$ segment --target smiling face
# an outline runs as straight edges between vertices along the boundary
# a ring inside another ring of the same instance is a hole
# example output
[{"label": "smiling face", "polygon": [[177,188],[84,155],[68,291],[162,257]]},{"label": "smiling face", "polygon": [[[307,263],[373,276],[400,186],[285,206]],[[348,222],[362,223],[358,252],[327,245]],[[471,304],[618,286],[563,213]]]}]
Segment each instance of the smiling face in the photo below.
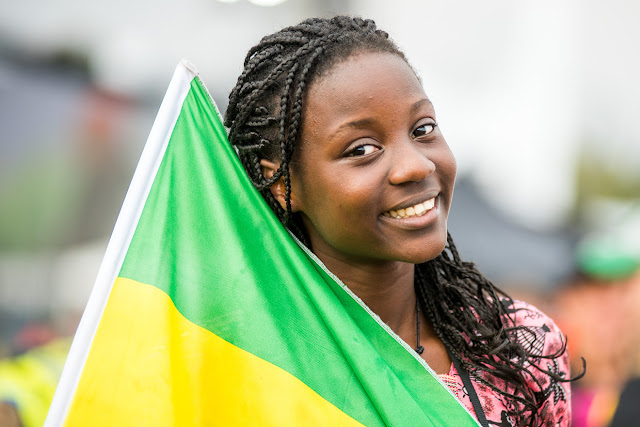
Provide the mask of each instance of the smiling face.
[{"label": "smiling face", "polygon": [[387,53],[361,53],[337,64],[310,86],[305,99],[301,137],[291,167],[293,208],[301,214],[313,251],[321,259],[328,257],[354,265],[394,261],[421,263],[434,258],[442,251],[446,243],[448,214],[452,197],[456,171],[455,160],[436,123],[434,109],[413,71],[401,57]]}]

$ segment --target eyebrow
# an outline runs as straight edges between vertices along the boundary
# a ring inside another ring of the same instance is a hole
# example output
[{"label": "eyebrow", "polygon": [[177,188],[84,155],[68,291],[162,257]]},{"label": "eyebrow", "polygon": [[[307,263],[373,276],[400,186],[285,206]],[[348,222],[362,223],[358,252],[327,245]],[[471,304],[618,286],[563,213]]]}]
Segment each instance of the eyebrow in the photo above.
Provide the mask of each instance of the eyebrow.
[{"label": "eyebrow", "polygon": [[423,106],[426,104],[427,105],[432,106],[432,104],[431,102],[427,97],[416,102],[411,106],[410,110],[412,113],[417,111],[418,110]]},{"label": "eyebrow", "polygon": [[[336,131],[332,133],[331,138],[337,135],[346,129],[360,129],[369,127],[374,124],[375,120],[372,118],[365,118],[353,121],[342,124]],[[424,98],[414,103],[410,108],[410,112],[414,113],[424,106],[425,104],[432,105],[428,98]]]},{"label": "eyebrow", "polygon": [[348,128],[349,129],[358,129],[365,128],[371,126],[374,122],[373,118],[366,118],[358,120],[357,120],[345,123],[339,126],[339,127],[334,134],[334,135],[339,133],[343,130]]}]

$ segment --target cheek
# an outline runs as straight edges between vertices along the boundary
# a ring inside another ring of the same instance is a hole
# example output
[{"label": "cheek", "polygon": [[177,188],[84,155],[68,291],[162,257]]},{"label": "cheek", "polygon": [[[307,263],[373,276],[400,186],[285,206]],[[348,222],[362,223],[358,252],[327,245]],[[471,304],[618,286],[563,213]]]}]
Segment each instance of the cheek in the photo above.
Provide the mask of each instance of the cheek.
[{"label": "cheek", "polygon": [[438,178],[441,186],[442,194],[442,199],[441,199],[443,211],[442,212],[447,219],[451,206],[454,192],[455,182],[457,171],[457,165],[454,154],[447,148],[441,152],[438,159],[439,161],[436,165],[436,169],[438,174]]},{"label": "cheek", "polygon": [[319,218],[326,217],[326,221],[339,221],[342,223],[347,224],[353,221],[360,221],[370,213],[374,209],[375,199],[372,189],[352,177],[341,174],[334,177],[330,180],[323,180],[315,185],[315,190],[309,199],[314,201],[314,206],[309,206]]},{"label": "cheek", "polygon": [[455,157],[450,149],[447,147],[442,153],[440,160],[440,165],[439,167],[441,174],[447,185],[453,188],[455,181],[457,173],[457,163]]},{"label": "cheek", "polygon": [[299,187],[304,190],[302,211],[324,240],[336,243],[335,240],[341,240],[341,236],[350,236],[354,237],[365,230],[370,230],[377,215],[377,210],[375,192],[370,183],[357,177],[342,173],[328,174],[326,170],[311,176]]}]

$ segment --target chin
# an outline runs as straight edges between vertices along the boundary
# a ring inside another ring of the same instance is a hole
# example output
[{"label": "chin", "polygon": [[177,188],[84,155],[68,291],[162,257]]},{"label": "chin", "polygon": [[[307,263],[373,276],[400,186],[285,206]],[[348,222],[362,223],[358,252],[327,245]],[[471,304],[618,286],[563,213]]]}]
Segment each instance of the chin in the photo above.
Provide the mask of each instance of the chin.
[{"label": "chin", "polygon": [[421,264],[432,260],[442,253],[445,248],[447,243],[446,231],[443,236],[435,241],[431,240],[428,244],[424,244],[414,250],[411,250],[402,254],[407,258],[402,260],[402,261],[415,264]]}]

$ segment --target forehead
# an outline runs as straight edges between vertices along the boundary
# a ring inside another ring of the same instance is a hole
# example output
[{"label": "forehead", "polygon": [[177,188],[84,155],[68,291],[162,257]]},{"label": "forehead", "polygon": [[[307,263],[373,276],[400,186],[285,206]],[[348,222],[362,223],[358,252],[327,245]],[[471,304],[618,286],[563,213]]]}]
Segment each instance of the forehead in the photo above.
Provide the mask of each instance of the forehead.
[{"label": "forehead", "polygon": [[347,113],[372,106],[381,103],[386,104],[390,109],[399,108],[404,104],[411,105],[421,99],[427,98],[422,86],[414,72],[402,57],[389,53],[361,53],[350,57],[336,64],[316,80],[312,84],[308,90],[304,105],[305,115]]}]

